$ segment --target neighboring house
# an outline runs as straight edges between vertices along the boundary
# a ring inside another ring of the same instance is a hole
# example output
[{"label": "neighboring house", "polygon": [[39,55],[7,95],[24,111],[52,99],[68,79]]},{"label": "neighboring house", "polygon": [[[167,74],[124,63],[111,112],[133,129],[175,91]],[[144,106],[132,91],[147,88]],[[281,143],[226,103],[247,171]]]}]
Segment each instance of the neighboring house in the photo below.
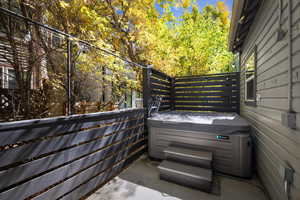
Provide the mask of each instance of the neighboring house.
[{"label": "neighboring house", "polygon": [[[2,33],[0,33],[0,88],[15,89],[17,88],[17,83],[15,79],[15,71],[13,67],[8,61],[8,60],[12,61],[13,56],[10,50],[11,47],[9,43],[6,38],[6,35]],[[26,67],[28,65],[26,61],[26,57],[23,57],[22,64],[22,66]]]},{"label": "neighboring house", "polygon": [[[240,55],[241,86],[240,85],[241,97],[241,115],[250,121],[253,128],[253,136],[255,147],[255,155],[257,172],[272,199],[275,200],[288,199],[286,193],[290,195],[289,199],[300,200],[300,0],[234,0],[229,42],[230,50]],[[294,170],[291,187],[284,182],[290,178],[283,172],[290,167]]]},{"label": "neighboring house", "polygon": [[[10,42],[7,35],[6,28],[8,27],[7,24],[1,24],[0,27],[0,88],[9,89],[17,89],[18,85],[15,76],[16,72],[11,64],[15,58],[12,52]],[[23,21],[16,18],[16,20],[11,17],[11,23],[14,25],[11,31],[13,34],[14,42],[16,43],[19,63],[25,72],[28,67],[28,57],[31,56],[26,45],[27,41],[32,39],[32,35],[26,30]],[[39,69],[32,69],[31,89],[35,89],[41,86],[44,70],[46,67],[45,59],[40,59],[39,62],[40,62]],[[3,0],[2,7],[8,7],[9,2],[12,11],[22,15],[22,12],[20,11],[19,2],[15,0],[7,1],[8,0]],[[43,50],[35,45],[34,47],[37,52],[42,54]],[[5,14],[1,13],[1,23],[3,23],[2,20],[6,19]],[[45,34],[47,37],[52,36],[47,33]],[[27,11],[31,11],[29,5]]]},{"label": "neighboring house", "polygon": [[[6,33],[0,33],[0,88],[11,89],[17,89],[18,85],[15,76],[15,72],[14,68],[11,64],[13,61],[14,57],[12,53],[11,47],[6,35]],[[46,78],[48,77],[47,73],[46,60],[44,55],[43,57],[35,62],[39,62],[36,68],[32,69],[31,89],[35,89],[39,88],[42,84],[42,79]],[[29,65],[28,62],[28,52],[24,38],[15,38],[15,42],[19,43],[17,44],[18,50],[17,48],[18,55],[18,59],[20,59],[20,64],[25,72]],[[51,44],[54,48],[57,44],[57,37],[49,32],[50,33],[46,34],[50,46]],[[35,46],[35,50],[38,51],[42,56],[43,52],[43,48]]]}]

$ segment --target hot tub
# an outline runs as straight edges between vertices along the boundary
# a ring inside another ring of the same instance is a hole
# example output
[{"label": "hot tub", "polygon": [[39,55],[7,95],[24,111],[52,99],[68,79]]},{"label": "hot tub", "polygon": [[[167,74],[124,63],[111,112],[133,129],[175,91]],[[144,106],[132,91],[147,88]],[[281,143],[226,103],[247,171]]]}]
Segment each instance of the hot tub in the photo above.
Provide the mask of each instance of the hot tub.
[{"label": "hot tub", "polygon": [[164,159],[164,149],[171,145],[169,144],[183,146],[190,148],[203,150],[213,152],[213,169],[217,171],[232,175],[243,177],[251,177],[252,172],[251,165],[251,153],[252,146],[250,134],[250,127],[246,120],[234,113],[198,113],[169,111],[171,112],[161,112],[153,114],[147,121],[149,132],[149,154],[151,158]]}]

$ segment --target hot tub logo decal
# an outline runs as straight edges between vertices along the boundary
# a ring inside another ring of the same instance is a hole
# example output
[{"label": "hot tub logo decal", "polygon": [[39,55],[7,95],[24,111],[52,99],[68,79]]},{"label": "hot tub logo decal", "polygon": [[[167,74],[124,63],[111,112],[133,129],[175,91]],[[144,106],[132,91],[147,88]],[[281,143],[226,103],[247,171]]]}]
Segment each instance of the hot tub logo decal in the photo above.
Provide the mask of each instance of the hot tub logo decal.
[{"label": "hot tub logo decal", "polygon": [[217,135],[216,138],[218,139],[225,140],[229,140],[229,136],[223,135]]}]

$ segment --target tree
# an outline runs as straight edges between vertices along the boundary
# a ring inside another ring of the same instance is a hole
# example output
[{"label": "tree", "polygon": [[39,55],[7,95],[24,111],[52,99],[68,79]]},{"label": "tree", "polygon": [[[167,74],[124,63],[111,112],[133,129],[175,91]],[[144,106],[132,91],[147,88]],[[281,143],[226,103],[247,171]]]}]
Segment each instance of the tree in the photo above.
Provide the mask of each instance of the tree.
[{"label": "tree", "polygon": [[227,49],[227,39],[229,31],[229,14],[228,10],[223,2],[218,2],[216,7],[209,5],[207,6],[201,11],[195,3],[191,3],[190,9],[186,9],[182,17],[178,18],[170,17],[170,10],[166,9],[166,13],[159,20],[159,21],[151,31],[151,29],[147,32],[150,36],[142,38],[148,45],[153,48],[147,50],[147,55],[151,55],[150,59],[154,66],[163,71],[169,74],[178,76],[183,75],[194,75],[210,73],[228,72],[233,70],[232,65],[233,56]]},{"label": "tree", "polygon": [[[227,51],[227,38],[229,30],[229,12],[224,2],[217,2],[216,7],[209,5],[200,10],[195,1],[189,0],[112,0],[104,0],[100,2],[95,0],[51,1],[44,0],[43,2],[47,15],[47,23],[66,32],[88,41],[98,46],[110,49],[129,59],[134,62],[146,65],[151,65],[172,75],[183,75],[224,72],[233,70],[231,66],[233,55]],[[175,18],[170,8],[175,6],[186,11],[181,18]],[[155,7],[158,3],[165,11],[160,14]],[[135,71],[139,73],[138,69],[132,66]]]},{"label": "tree", "polygon": [[[33,26],[26,20],[20,20],[1,13],[0,17],[2,37],[0,43],[6,47],[4,52],[3,50],[0,56],[6,62],[1,64],[5,67],[7,66],[13,70],[13,73],[7,74],[9,79],[15,80],[15,85],[13,89],[18,89],[18,92],[10,91],[7,95],[13,100],[4,107],[9,107],[12,109],[6,111],[8,118],[16,119],[21,117],[26,118],[43,117],[47,116],[45,104],[47,100],[44,96],[45,92],[36,87],[41,80],[38,76],[38,72],[42,69],[45,53],[41,47],[41,41],[39,37],[40,30],[39,27]],[[41,19],[39,15],[34,15],[31,7],[26,0],[8,0],[0,2],[0,6],[19,13],[24,16],[38,21]],[[33,94],[32,90],[33,88],[37,89]],[[36,76],[32,77],[34,73]]]}]

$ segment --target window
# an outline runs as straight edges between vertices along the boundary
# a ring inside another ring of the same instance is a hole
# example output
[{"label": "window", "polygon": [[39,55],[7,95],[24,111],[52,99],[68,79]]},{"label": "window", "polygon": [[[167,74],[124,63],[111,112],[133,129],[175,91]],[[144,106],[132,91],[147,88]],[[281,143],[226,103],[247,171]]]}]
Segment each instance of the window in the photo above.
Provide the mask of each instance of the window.
[{"label": "window", "polygon": [[0,67],[0,88],[17,89],[17,82],[15,77],[15,73],[14,69],[6,67]]},{"label": "window", "polygon": [[62,40],[60,36],[55,34],[52,34],[52,47],[57,48],[62,48]]},{"label": "window", "polygon": [[17,83],[15,75],[15,71],[12,69],[8,69],[8,89],[17,89]]},{"label": "window", "polygon": [[3,88],[3,84],[4,76],[3,68],[1,66],[0,69],[0,88]]},{"label": "window", "polygon": [[245,102],[249,104],[250,105],[255,105],[256,103],[256,46],[246,61],[244,66],[245,68]]},{"label": "window", "polygon": [[[18,89],[18,83],[16,79],[16,74],[14,69],[10,67],[6,67],[2,66],[4,67],[0,67],[0,88],[11,89]],[[34,78],[33,74],[31,74],[31,78],[30,89],[34,89]],[[22,74],[23,76],[23,80],[26,80],[26,76],[28,76],[28,73],[25,71],[24,70]]]},{"label": "window", "polygon": [[126,105],[126,108],[132,108],[132,90],[128,90],[126,93],[126,97],[125,95],[126,99],[126,103],[125,101]]}]

